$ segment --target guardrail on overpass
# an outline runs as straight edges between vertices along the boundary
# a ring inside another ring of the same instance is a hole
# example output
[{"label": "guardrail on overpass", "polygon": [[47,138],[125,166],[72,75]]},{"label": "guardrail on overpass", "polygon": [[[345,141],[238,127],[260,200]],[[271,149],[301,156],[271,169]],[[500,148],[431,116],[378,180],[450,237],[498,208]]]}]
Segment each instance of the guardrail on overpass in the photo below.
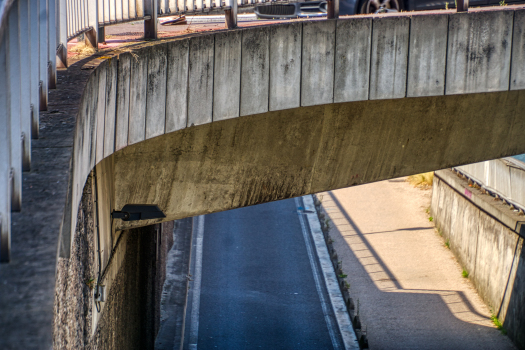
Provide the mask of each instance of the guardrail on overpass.
[{"label": "guardrail on overpass", "polygon": [[483,189],[483,190],[504,201],[513,209],[522,213],[525,211],[525,163],[509,157],[461,166],[453,168],[454,170],[464,175]]}]

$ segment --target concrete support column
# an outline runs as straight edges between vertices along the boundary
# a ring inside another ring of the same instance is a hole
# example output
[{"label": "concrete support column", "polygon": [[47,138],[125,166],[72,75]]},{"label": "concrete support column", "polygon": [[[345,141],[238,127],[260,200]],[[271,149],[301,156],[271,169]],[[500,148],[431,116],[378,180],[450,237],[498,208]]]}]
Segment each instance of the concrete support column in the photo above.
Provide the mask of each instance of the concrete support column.
[{"label": "concrete support column", "polygon": [[31,135],[32,139],[37,139],[39,134],[39,127],[40,93],[39,87],[40,81],[39,65],[40,59],[40,48],[39,31],[40,27],[39,10],[39,6],[40,0],[30,0],[30,4],[29,8],[30,12],[30,48],[31,52],[30,55],[32,59],[30,61],[30,82],[31,86],[30,90],[31,98],[30,107],[32,115],[31,116],[32,120]]},{"label": "concrete support column", "polygon": [[157,39],[157,0],[144,0],[144,16],[149,16],[152,18],[144,21],[144,35],[145,39]]},{"label": "concrete support column", "polygon": [[8,54],[7,62],[9,91],[8,89],[8,98],[10,122],[10,128],[11,140],[10,144],[12,181],[11,206],[12,211],[21,211],[22,189],[22,158],[21,125],[21,81],[20,46],[19,5],[19,1],[13,3],[12,7],[8,16]]},{"label": "concrete support column", "polygon": [[237,0],[229,0],[229,6],[225,8],[225,14],[226,28],[228,29],[232,29],[237,27],[237,17],[238,7]]},{"label": "concrete support column", "polygon": [[20,42],[20,48],[21,82],[20,109],[21,117],[22,155],[22,167],[23,171],[29,171],[31,162],[31,144],[32,124],[31,101],[31,69],[30,71],[31,61],[30,39],[30,0],[19,0],[19,22],[20,30],[19,34]]},{"label": "concrete support column", "polygon": [[97,43],[105,43],[105,27],[99,27],[97,33]]},{"label": "concrete support column", "polygon": [[327,19],[335,19],[339,18],[339,0],[328,0],[327,3]]},{"label": "concrete support column", "polygon": [[49,83],[48,70],[49,44],[48,37],[48,0],[39,0],[39,19],[40,29],[39,27],[40,57],[39,61],[40,63],[39,67],[40,83],[41,84],[40,91],[40,111],[46,111],[48,102],[48,81]]},{"label": "concrete support column", "polygon": [[[11,197],[10,190],[10,151],[0,151],[0,262],[9,262],[10,258],[10,241],[11,243],[10,228]],[[0,38],[0,150],[10,150],[10,124],[8,96],[9,92],[7,58],[7,33],[4,33],[4,38]]]}]

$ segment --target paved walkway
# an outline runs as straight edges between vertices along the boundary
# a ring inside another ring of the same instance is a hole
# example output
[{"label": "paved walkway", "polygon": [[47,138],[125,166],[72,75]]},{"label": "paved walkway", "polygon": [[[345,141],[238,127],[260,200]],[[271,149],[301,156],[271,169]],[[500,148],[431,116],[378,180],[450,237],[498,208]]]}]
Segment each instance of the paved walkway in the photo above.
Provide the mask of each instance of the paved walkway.
[{"label": "paved walkway", "polygon": [[426,210],[430,205],[431,189],[423,190],[413,187],[402,179],[396,179],[323,193],[318,195],[331,222],[330,234],[349,283],[351,295],[358,306],[362,323],[366,326],[370,349],[515,349],[511,341],[494,327],[490,318],[491,311],[478,295],[470,281],[462,277],[462,269],[429,220]]}]

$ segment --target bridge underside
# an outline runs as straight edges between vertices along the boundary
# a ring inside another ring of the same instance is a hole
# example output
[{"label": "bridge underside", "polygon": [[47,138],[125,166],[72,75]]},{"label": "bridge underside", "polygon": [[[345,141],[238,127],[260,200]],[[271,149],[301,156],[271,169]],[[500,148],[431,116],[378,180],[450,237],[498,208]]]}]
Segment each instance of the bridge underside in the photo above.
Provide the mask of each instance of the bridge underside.
[{"label": "bridge underside", "polygon": [[[525,90],[514,91],[342,103],[298,108],[236,118],[187,128],[131,145],[111,155],[97,165],[99,195],[105,208],[101,212],[101,219],[108,224],[111,210],[119,210],[127,203],[157,204],[166,214],[164,221],[231,209],[323,191],[345,187],[512,155],[525,153]],[[160,220],[126,222],[116,219],[114,230],[150,225]]]}]

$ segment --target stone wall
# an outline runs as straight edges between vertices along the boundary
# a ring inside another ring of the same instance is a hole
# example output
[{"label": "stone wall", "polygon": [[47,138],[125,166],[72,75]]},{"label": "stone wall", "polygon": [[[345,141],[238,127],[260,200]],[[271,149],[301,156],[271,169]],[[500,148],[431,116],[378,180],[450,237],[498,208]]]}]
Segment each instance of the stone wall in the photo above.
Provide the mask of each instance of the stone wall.
[{"label": "stone wall", "polygon": [[[109,263],[106,275],[100,283],[108,287],[106,301],[100,305],[100,315],[93,302],[93,290],[98,276],[97,241],[94,220],[93,175],[89,177],[84,189],[78,217],[77,229],[73,238],[71,258],[58,258],[55,298],[55,309],[53,343],[55,349],[153,349],[155,338],[160,326],[160,299],[166,274],[165,265],[167,253],[173,243],[173,222],[164,223],[131,230],[122,231],[114,246]],[[110,289],[107,282],[111,279]]]},{"label": "stone wall", "polygon": [[469,278],[477,289],[479,294],[491,308],[493,313],[502,323],[509,336],[520,349],[525,349],[525,278],[525,251],[523,247],[524,238],[518,234],[521,223],[525,223],[525,218],[518,215],[507,206],[468,184],[467,180],[461,178],[450,170],[442,170],[435,173],[431,209],[431,214],[439,231],[449,243],[451,249],[462,266],[469,274]]}]

